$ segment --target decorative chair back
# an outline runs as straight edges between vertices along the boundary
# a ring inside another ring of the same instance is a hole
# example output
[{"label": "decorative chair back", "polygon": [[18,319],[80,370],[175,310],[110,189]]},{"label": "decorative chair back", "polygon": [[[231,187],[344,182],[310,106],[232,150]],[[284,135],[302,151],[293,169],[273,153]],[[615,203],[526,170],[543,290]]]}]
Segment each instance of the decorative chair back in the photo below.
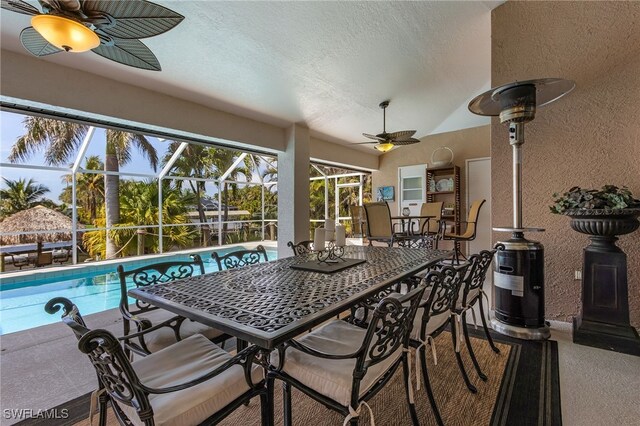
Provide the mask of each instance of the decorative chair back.
[{"label": "decorative chair back", "polygon": [[393,230],[391,222],[391,216],[389,207],[386,202],[374,202],[364,204],[364,208],[366,217],[367,233],[367,238],[372,239],[380,238],[383,239],[391,239],[393,236]]},{"label": "decorative chair back", "polygon": [[430,234],[438,234],[440,227],[440,222],[442,215],[443,202],[433,202],[429,203],[422,203],[420,215],[423,216],[434,216],[428,220],[428,227],[425,227],[425,223],[427,222],[427,219],[421,219],[419,224],[420,228],[419,227],[420,232],[427,232]]},{"label": "decorative chair back", "polygon": [[131,270],[125,271],[123,266],[119,265],[117,269],[120,281],[121,293],[120,310],[124,312],[128,312],[135,315],[143,312],[158,309],[138,299],[135,303],[138,310],[130,312],[127,293],[128,287],[127,279],[130,279],[134,283],[136,287],[145,287],[151,285],[169,282],[180,279],[190,277],[199,273],[201,275],[205,273],[203,262],[200,256],[196,254],[191,256],[193,260],[187,261],[177,261],[156,263]]},{"label": "decorative chair back", "polygon": [[58,297],[50,300],[45,306],[46,312],[53,314],[63,309],[62,321],[71,328],[78,339],[78,349],[88,356],[98,376],[100,389],[104,389],[113,403],[112,406],[120,424],[132,424],[119,405],[122,404],[134,407],[144,425],[153,425],[153,411],[147,395],[142,389],[140,381],[122,347],[118,339],[109,332],[101,329],[92,330],[88,329],[77,308],[71,301],[65,298]]},{"label": "decorative chair back", "polygon": [[255,250],[240,250],[229,253],[221,257],[217,252],[212,252],[212,257],[216,262],[220,271],[227,269],[234,269],[240,267],[256,264],[261,262],[261,255],[264,259],[264,261],[268,261],[266,250],[262,245],[258,245]]},{"label": "decorative chair back", "polygon": [[466,276],[464,279],[464,283],[462,297],[462,306],[466,306],[469,293],[474,290],[481,289],[486,278],[486,275],[497,249],[492,250],[483,250],[476,254],[470,256],[468,260],[469,264]]},{"label": "decorative chair back", "polygon": [[462,237],[466,239],[474,239],[476,234],[476,227],[479,215],[480,210],[486,200],[482,199],[483,200],[474,200],[471,205],[468,215],[467,220],[467,226],[465,232]]},{"label": "decorative chair back", "polygon": [[300,242],[296,244],[290,241],[286,245],[291,248],[293,251],[294,256],[296,256],[310,253],[312,251],[312,247],[313,241],[311,240],[306,240]]},{"label": "decorative chair back", "polygon": [[419,286],[401,297],[390,296],[381,300],[373,312],[361,349],[362,351],[358,357],[354,371],[354,377],[363,377],[367,368],[382,361],[392,355],[403,346],[407,347],[415,316],[426,287]]},{"label": "decorative chair back", "polygon": [[450,311],[455,308],[458,294],[469,265],[464,265],[460,267],[445,266],[438,270],[433,270],[429,272],[423,281],[426,286],[429,295],[421,305],[423,309],[421,336],[426,332],[426,326],[429,319],[434,316]]}]

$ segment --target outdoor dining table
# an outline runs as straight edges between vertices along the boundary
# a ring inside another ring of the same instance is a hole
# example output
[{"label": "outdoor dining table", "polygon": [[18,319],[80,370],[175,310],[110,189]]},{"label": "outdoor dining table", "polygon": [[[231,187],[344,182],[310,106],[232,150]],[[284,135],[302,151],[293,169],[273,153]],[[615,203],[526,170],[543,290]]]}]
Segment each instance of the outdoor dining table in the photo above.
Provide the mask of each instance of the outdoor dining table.
[{"label": "outdoor dining table", "polygon": [[313,261],[316,255],[312,253],[188,278],[162,284],[128,290],[129,296],[217,329],[262,348],[259,362],[268,369],[269,353],[279,345],[326,321],[393,284],[414,275],[441,260],[451,256],[451,251],[440,250],[363,246],[346,246],[344,258],[362,259],[366,262],[332,273],[315,272],[291,268],[292,265]]}]

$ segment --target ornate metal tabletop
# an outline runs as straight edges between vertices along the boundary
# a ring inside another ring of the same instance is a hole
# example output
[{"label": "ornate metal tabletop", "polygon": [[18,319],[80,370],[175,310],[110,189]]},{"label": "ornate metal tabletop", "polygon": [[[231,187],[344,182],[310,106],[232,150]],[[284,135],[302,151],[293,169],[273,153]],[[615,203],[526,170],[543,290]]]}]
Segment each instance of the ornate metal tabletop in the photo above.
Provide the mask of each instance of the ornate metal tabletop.
[{"label": "ornate metal tabletop", "polygon": [[306,262],[315,258],[315,254],[308,254],[245,267],[192,277],[168,283],[130,290],[128,294],[132,297],[213,327],[266,349],[270,349],[330,318],[386,287],[418,272],[451,255],[450,251],[421,249],[350,246],[346,248],[344,257],[366,259],[365,263],[331,274],[305,271],[289,268],[294,264]]}]

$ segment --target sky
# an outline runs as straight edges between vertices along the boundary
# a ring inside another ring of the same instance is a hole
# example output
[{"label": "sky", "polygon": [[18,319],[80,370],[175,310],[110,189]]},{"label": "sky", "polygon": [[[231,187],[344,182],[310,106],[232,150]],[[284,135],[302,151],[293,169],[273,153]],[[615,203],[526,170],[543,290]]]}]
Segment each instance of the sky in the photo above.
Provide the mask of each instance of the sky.
[{"label": "sky", "polygon": [[[54,171],[27,169],[20,169],[0,166],[0,177],[16,180],[21,178],[32,179],[38,184],[43,184],[51,190],[44,196],[59,204],[58,197],[67,184],[63,180],[63,175],[70,173],[66,171]],[[0,163],[9,164],[8,157],[14,143],[26,132],[23,123],[24,115],[0,110]],[[147,159],[141,155],[137,149],[133,149],[131,161],[120,168],[121,172],[156,175],[161,170],[154,171]],[[97,127],[95,133],[90,143],[85,156],[98,155],[103,162],[105,155],[105,130]],[[148,136],[148,140],[157,150],[159,161],[161,162],[167,151],[170,141],[162,141],[157,138]],[[35,153],[26,160],[20,164],[45,166],[43,151]],[[217,193],[217,188],[215,184],[207,183],[207,195],[214,197]],[[68,166],[75,161],[75,154],[70,158]],[[146,180],[147,178],[136,177],[132,178]],[[4,188],[4,182],[0,182],[0,186]],[[258,176],[253,176],[256,181]]]},{"label": "sky", "polygon": [[[58,203],[59,195],[66,185],[62,179],[66,172],[21,169],[2,167],[0,173],[2,177],[14,180],[21,178],[32,178],[37,183],[46,185],[50,190],[46,197]],[[2,163],[9,163],[8,157],[12,147],[16,140],[25,133],[25,128],[22,122],[25,115],[8,112],[0,111],[0,154]],[[147,160],[134,149],[131,162],[121,168],[121,171],[147,174],[156,174]],[[97,128],[85,156],[98,155],[104,162],[105,152],[105,130]],[[34,154],[27,160],[18,164],[37,165],[45,165],[43,151]],[[149,137],[150,142],[157,150],[160,158],[166,153],[168,142],[161,143],[157,138]],[[69,166],[75,159],[75,155],[69,161]]]}]

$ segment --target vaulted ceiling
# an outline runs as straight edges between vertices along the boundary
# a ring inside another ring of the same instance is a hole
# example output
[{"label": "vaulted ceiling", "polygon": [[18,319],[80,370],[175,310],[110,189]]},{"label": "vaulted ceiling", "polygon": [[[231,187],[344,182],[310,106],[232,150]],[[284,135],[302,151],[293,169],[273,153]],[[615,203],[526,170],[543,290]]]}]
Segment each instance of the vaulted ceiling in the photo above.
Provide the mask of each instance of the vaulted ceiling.
[{"label": "vaulted ceiling", "polygon": [[[416,137],[486,124],[489,120],[470,114],[466,109],[467,100],[489,87],[491,54],[490,49],[490,11],[502,2],[485,1],[469,2],[272,2],[156,1],[185,16],[185,20],[169,32],[143,41],[157,56],[162,66],[162,72],[143,71],[117,64],[92,53],[59,53],[41,59],[189,100],[211,107],[284,127],[294,123],[306,123],[314,136],[346,144],[366,141],[360,134],[382,132],[382,112],[377,105],[384,99],[392,100],[387,112],[387,131],[417,129]],[[29,55],[21,46],[18,37],[22,28],[29,26],[29,17],[1,10],[1,48]]]}]

